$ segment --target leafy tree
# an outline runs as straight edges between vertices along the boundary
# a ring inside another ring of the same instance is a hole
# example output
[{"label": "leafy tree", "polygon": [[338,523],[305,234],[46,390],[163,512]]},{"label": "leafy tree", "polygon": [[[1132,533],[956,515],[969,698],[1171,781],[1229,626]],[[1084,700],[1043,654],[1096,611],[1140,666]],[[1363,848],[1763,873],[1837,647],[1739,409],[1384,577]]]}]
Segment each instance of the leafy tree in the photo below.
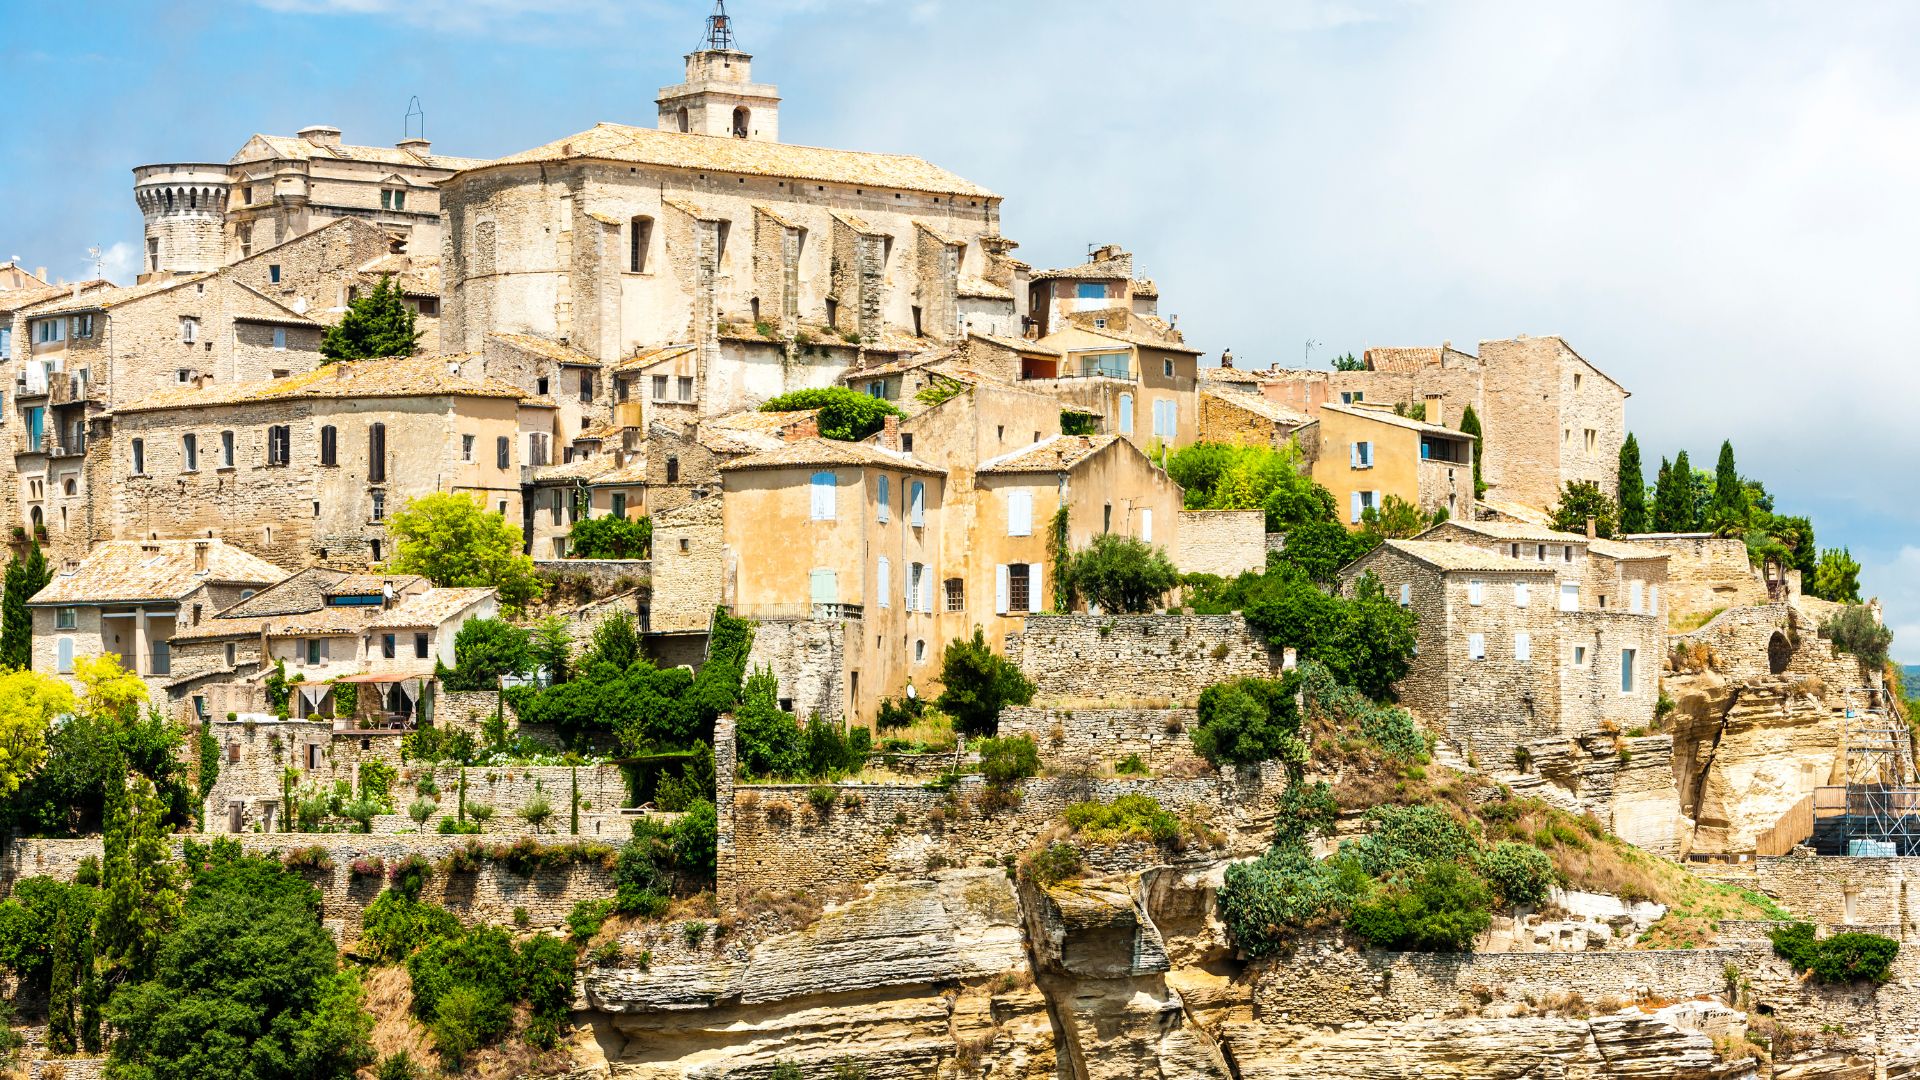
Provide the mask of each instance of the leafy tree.
[{"label": "leafy tree", "polygon": [[1220,914],[1238,948],[1250,960],[1285,953],[1299,932],[1344,921],[1355,899],[1371,889],[1370,879],[1351,862],[1337,859],[1316,861],[1305,843],[1298,840],[1276,844],[1254,861],[1228,863],[1219,895]]},{"label": "leafy tree", "polygon": [[1336,513],[1333,497],[1305,472],[1299,448],[1291,443],[1277,449],[1264,446],[1201,441],[1171,453],[1165,465],[1171,478],[1182,486],[1186,509],[1241,510],[1262,509],[1267,514],[1267,530],[1285,532],[1304,522],[1333,521]]},{"label": "leafy tree", "polygon": [[75,699],[66,682],[58,677],[21,669],[0,672],[0,798],[11,797],[27,778],[39,770],[47,758],[48,734],[55,719],[71,712],[75,706]]},{"label": "leafy tree", "polygon": [[1712,519],[1719,529],[1737,529],[1746,525],[1751,511],[1747,487],[1737,473],[1734,452],[1729,440],[1724,440],[1719,453],[1713,490]]},{"label": "leafy tree", "polygon": [[320,351],[329,360],[355,360],[411,356],[415,351],[419,335],[415,328],[415,314],[405,305],[399,292],[393,288],[390,275],[384,275],[373,290],[352,300],[339,323],[324,332]]},{"label": "leafy tree", "polygon": [[1366,508],[1362,517],[1362,531],[1373,541],[1369,548],[1383,539],[1409,539],[1433,525],[1434,520],[1413,503],[1396,495],[1388,494],[1379,508]]},{"label": "leafy tree", "polygon": [[106,795],[120,787],[120,779],[128,770],[153,784],[163,813],[163,827],[169,830],[193,823],[195,802],[187,765],[182,760],[183,735],[173,723],[157,713],[145,713],[148,693],[141,678],[120,668],[115,657],[77,658],[75,676],[83,685],[76,709],[50,731],[45,763],[23,783],[13,799],[2,805],[17,827],[38,835],[68,835],[102,831]]},{"label": "leafy tree", "polygon": [[1776,954],[1787,960],[1795,970],[1809,972],[1816,981],[1829,984],[1841,984],[1859,981],[1878,983],[1888,980],[1892,962],[1901,947],[1899,941],[1882,935],[1860,932],[1837,933],[1824,940],[1816,940],[1814,925],[1800,921],[1775,929],[1769,935]]},{"label": "leafy tree", "polygon": [[437,493],[416,499],[388,519],[389,530],[399,543],[390,567],[392,572],[420,574],[439,587],[496,587],[502,605],[510,611],[520,610],[543,591],[543,585],[535,575],[531,558],[521,552],[521,533],[500,514],[487,511],[472,497],[456,493]]},{"label": "leafy tree", "polygon": [[1026,705],[1031,701],[1036,688],[1016,666],[991,651],[984,640],[983,631],[977,626],[971,639],[957,638],[948,644],[943,654],[942,675],[943,691],[933,704],[951,718],[956,732],[968,736],[996,733],[999,713],[1006,705]]},{"label": "leafy tree", "polygon": [[1333,370],[1345,372],[1366,370],[1366,366],[1363,360],[1358,359],[1350,352],[1333,358],[1331,364]]},{"label": "leafy tree", "polygon": [[1645,482],[1638,443],[1634,435],[1630,432],[1620,448],[1618,464],[1617,503],[1619,510],[1619,531],[1626,534],[1648,532],[1651,523],[1646,498]]},{"label": "leafy tree", "polygon": [[1875,619],[1867,607],[1850,603],[1821,623],[1820,632],[1831,641],[1837,651],[1853,655],[1871,670],[1878,671],[1886,666],[1894,632]]},{"label": "leafy tree", "polygon": [[623,670],[641,657],[640,643],[635,619],[629,613],[619,612],[597,624],[590,635],[589,648],[581,660],[581,667],[587,670],[603,663]]},{"label": "leafy tree", "polygon": [[[1065,435],[1091,435],[1096,434],[1099,418],[1095,415],[1077,410],[1062,410],[1060,414],[1061,433]],[[922,394],[927,393],[923,389]]]},{"label": "leafy tree", "polygon": [[1245,678],[1208,687],[1198,698],[1198,724],[1190,736],[1195,751],[1213,765],[1251,765],[1277,758],[1296,768],[1307,760],[1307,748],[1299,736],[1301,720],[1295,700],[1301,682],[1297,672],[1278,679]]},{"label": "leafy tree", "polygon": [[4,596],[0,601],[0,668],[26,669],[31,667],[32,620],[26,603],[51,581],[51,572],[39,544],[31,543],[26,557],[9,561],[6,572]]},{"label": "leafy tree", "polygon": [[498,689],[502,677],[524,675],[536,666],[532,641],[528,632],[501,619],[489,618],[473,618],[462,624],[455,635],[456,668],[439,673],[450,690],[481,690]]},{"label": "leafy tree", "polygon": [[550,615],[534,627],[530,634],[529,657],[533,669],[545,672],[549,680],[556,683],[566,681],[571,670],[573,637],[568,622],[562,615]]},{"label": "leafy tree", "polygon": [[819,410],[818,429],[821,437],[844,441],[859,441],[880,430],[887,416],[905,415],[891,402],[845,387],[827,387],[798,390],[774,397],[760,406],[761,411],[779,412]]},{"label": "leafy tree", "polygon": [[777,702],[777,681],[770,671],[761,669],[747,678],[740,705],[735,715],[737,758],[741,771],[751,777],[792,776],[799,772],[803,758],[800,729],[794,715],[779,710]]},{"label": "leafy tree", "polygon": [[1163,550],[1138,539],[1103,532],[1095,537],[1088,547],[1072,555],[1067,563],[1072,592],[1106,612],[1135,614],[1153,611],[1164,596],[1178,584],[1180,577]]},{"label": "leafy tree", "polygon": [[123,771],[118,786],[109,780],[102,867],[102,900],[95,926],[100,962],[112,983],[147,979],[179,916],[182,903],[178,871],[161,826],[162,811],[150,782],[140,777],[128,782]]},{"label": "leafy tree", "polygon": [[1479,852],[1476,865],[1478,871],[1493,887],[1503,901],[1510,906],[1537,908],[1545,903],[1557,875],[1552,861],[1543,851],[1531,844],[1501,841]]},{"label": "leafy tree", "polygon": [[1264,575],[1245,575],[1242,609],[1250,626],[1276,646],[1294,648],[1325,665],[1336,679],[1379,701],[1391,697],[1391,685],[1408,671],[1413,653],[1415,614],[1388,598],[1374,575],[1364,574],[1354,586],[1352,597],[1325,594],[1299,570],[1284,567]]},{"label": "leafy tree", "polygon": [[1810,583],[1803,583],[1804,590],[1818,598],[1845,603],[1856,604],[1860,602],[1859,585],[1860,564],[1851,556],[1848,548],[1829,548],[1821,552]]},{"label": "leafy tree", "polygon": [[1464,408],[1460,421],[1459,430],[1464,434],[1474,437],[1472,452],[1472,465],[1474,489],[1474,497],[1477,499],[1485,497],[1487,486],[1483,479],[1482,466],[1484,436],[1481,422],[1472,406],[1468,405]]},{"label": "leafy tree", "polygon": [[1350,930],[1376,947],[1420,951],[1458,951],[1466,948],[1491,925],[1492,896],[1485,882],[1456,862],[1439,860],[1426,864],[1408,881],[1392,884],[1354,906],[1347,924]]},{"label": "leafy tree", "polygon": [[1553,509],[1551,523],[1553,528],[1561,531],[1584,534],[1589,520],[1593,520],[1597,536],[1607,538],[1614,535],[1619,510],[1613,500],[1594,481],[1568,481],[1563,489],[1559,504]]},{"label": "leafy tree", "polygon": [[630,518],[608,514],[597,517],[584,517],[575,522],[570,529],[567,550],[569,558],[590,559],[641,559],[650,556],[652,524],[650,517]]},{"label": "leafy tree", "polygon": [[1284,549],[1269,554],[1269,568],[1290,567],[1298,570],[1315,582],[1329,583],[1336,579],[1339,570],[1376,546],[1381,540],[1380,534],[1364,531],[1354,532],[1331,520],[1303,522],[1286,532]]}]

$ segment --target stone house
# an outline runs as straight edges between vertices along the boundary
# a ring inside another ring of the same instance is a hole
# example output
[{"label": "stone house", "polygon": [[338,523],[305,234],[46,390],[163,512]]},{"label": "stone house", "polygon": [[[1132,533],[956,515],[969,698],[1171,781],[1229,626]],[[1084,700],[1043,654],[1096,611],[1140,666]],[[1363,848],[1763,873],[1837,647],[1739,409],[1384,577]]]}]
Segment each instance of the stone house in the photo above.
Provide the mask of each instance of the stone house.
[{"label": "stone house", "polygon": [[1083,323],[1094,329],[1127,328],[1134,318],[1157,318],[1158,289],[1151,280],[1134,277],[1132,255],[1116,244],[1105,244],[1092,251],[1087,263],[1078,266],[1038,271],[1028,275],[1028,322],[1034,337],[1043,338],[1064,327]]},{"label": "stone house", "polygon": [[527,395],[551,400],[555,407],[549,414],[554,422],[549,441],[553,463],[570,460],[569,448],[582,433],[595,424],[611,419],[600,361],[567,345],[527,335],[498,334],[487,337],[480,353],[480,374],[520,387]]},{"label": "stone house", "polygon": [[652,635],[696,635],[704,639],[714,608],[722,602],[724,581],[725,517],[722,497],[706,497],[653,516],[652,593],[642,628]]},{"label": "stone house", "polygon": [[421,253],[403,253],[404,238],[359,218],[345,217],[240,259],[222,272],[294,310],[328,326],[336,324],[353,299],[374,288],[384,277],[414,314],[420,355],[438,353],[439,275],[437,246]]},{"label": "stone house", "polygon": [[1196,364],[1201,351],[1178,341],[1131,331],[1084,328],[1071,324],[1038,341],[1060,355],[1050,362],[1038,357],[1024,361],[1022,386],[1047,393],[1100,416],[1103,431],[1114,433],[1146,451],[1158,445],[1176,449],[1196,441],[1198,429]]},{"label": "stone house", "polygon": [[27,601],[33,623],[32,669],[73,679],[76,659],[112,655],[126,668],[146,679],[157,700],[172,675],[172,639],[213,613],[285,578],[285,571],[219,539],[110,541],[97,544],[83,559],[67,560],[44,588]]},{"label": "stone house", "polygon": [[1320,409],[1311,468],[1313,479],[1333,495],[1341,520],[1354,530],[1362,527],[1364,511],[1381,508],[1387,496],[1397,496],[1430,515],[1443,508],[1451,518],[1463,515],[1473,503],[1472,437],[1439,425],[1413,420],[1383,408],[1327,404]]},{"label": "stone house", "polygon": [[1277,447],[1292,441],[1309,441],[1302,436],[1318,435],[1313,417],[1255,392],[1249,392],[1235,385],[1212,380],[1202,380],[1198,392],[1198,441]]},{"label": "stone house", "polygon": [[521,511],[521,470],[537,432],[551,429],[546,407],[501,380],[462,375],[472,357],[413,358],[341,363],[296,376],[250,383],[216,383],[164,392],[122,407],[117,414],[109,467],[114,527],[126,535],[217,535],[263,558],[292,567],[330,560],[379,562],[393,551],[384,521],[411,499],[437,492],[469,493],[486,509],[516,521]]},{"label": "stone house", "polygon": [[[785,639],[821,641],[827,670],[802,671],[794,664],[775,664],[783,696],[809,711],[844,713],[854,722],[870,725],[878,701],[932,680],[937,672],[941,647],[968,622],[965,606],[952,610],[943,584],[944,471],[892,446],[809,438],[721,464],[723,601],[736,616],[762,621],[754,650],[764,656]],[[819,692],[799,690],[801,681],[824,686]]]}]

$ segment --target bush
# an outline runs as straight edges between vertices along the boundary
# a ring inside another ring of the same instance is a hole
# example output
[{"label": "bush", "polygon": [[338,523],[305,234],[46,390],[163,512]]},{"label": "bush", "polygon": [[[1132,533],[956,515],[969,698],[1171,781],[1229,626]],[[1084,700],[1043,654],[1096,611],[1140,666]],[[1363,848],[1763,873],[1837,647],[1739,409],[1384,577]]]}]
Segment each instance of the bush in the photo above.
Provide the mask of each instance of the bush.
[{"label": "bush", "polygon": [[652,528],[650,516],[634,519],[610,515],[596,517],[584,517],[572,524],[568,537],[567,554],[569,558],[586,559],[643,559],[650,555]]},{"label": "bush", "polygon": [[1836,651],[1855,655],[1861,663],[1872,670],[1880,670],[1886,665],[1893,636],[1892,630],[1875,620],[1869,609],[1860,605],[1849,605],[1825,620],[1820,627],[1821,634],[1830,639]]},{"label": "bush", "polygon": [[1021,735],[1004,738],[984,738],[977,741],[975,747],[980,757],[983,776],[990,782],[997,784],[1007,784],[1037,775],[1041,769],[1036,745],[1030,736]]},{"label": "bush", "polygon": [[1344,921],[1356,896],[1363,895],[1371,886],[1363,872],[1346,860],[1316,861],[1303,843],[1278,843],[1254,861],[1229,863],[1218,899],[1220,914],[1238,948],[1250,960],[1284,953],[1299,932]]},{"label": "bush", "polygon": [[1055,841],[1030,857],[1027,864],[1027,873],[1031,879],[1043,887],[1079,875],[1084,868],[1084,862],[1078,849],[1071,844]]},{"label": "bush", "polygon": [[895,699],[890,697],[882,699],[876,712],[876,727],[882,731],[909,726],[919,721],[926,711],[926,701],[918,696]]},{"label": "bush", "polygon": [[1118,760],[1114,766],[1114,770],[1117,775],[1144,776],[1150,775],[1150,769],[1140,755],[1136,752]]},{"label": "bush", "polygon": [[404,1048],[382,1059],[376,1071],[376,1080],[420,1080],[422,1074],[420,1068]]},{"label": "bush", "polygon": [[844,387],[828,387],[794,391],[770,399],[760,406],[761,411],[776,412],[819,410],[818,429],[821,436],[828,439],[857,442],[882,429],[886,417],[905,415],[889,401]]},{"label": "bush", "polygon": [[1855,932],[1837,933],[1824,940],[1816,940],[1814,926],[1809,923],[1799,922],[1771,931],[1770,936],[1776,954],[1787,960],[1796,971],[1809,972],[1817,982],[1836,984],[1864,981],[1879,983],[1887,981],[1891,964],[1900,947],[1898,941],[1878,934]]},{"label": "bush", "polygon": [[1214,765],[1250,765],[1277,758],[1295,766],[1304,764],[1307,754],[1305,744],[1299,739],[1300,719],[1294,698],[1300,684],[1298,673],[1290,673],[1280,680],[1249,678],[1213,685],[1202,692],[1198,702],[1198,724],[1190,735],[1195,751]]},{"label": "bush", "polygon": [[777,702],[777,682],[771,672],[763,669],[755,672],[746,678],[740,705],[736,713],[736,743],[740,768],[749,777],[793,776],[803,768],[804,755],[800,728],[794,716],[779,709]]},{"label": "bush", "polygon": [[443,908],[413,899],[398,891],[390,889],[381,893],[363,912],[361,951],[377,960],[392,962],[402,961],[429,942],[462,932],[459,919]]},{"label": "bush", "polygon": [[1538,848],[1530,844],[1502,841],[1478,853],[1476,865],[1480,874],[1484,876],[1505,904],[1514,907],[1537,908],[1544,903],[1555,880],[1555,871],[1551,859]]},{"label": "bush", "polygon": [[1289,785],[1280,798],[1275,819],[1275,842],[1279,844],[1297,843],[1303,846],[1312,838],[1332,836],[1335,830],[1339,809],[1331,788],[1324,780],[1309,785],[1299,780]]},{"label": "bush", "polygon": [[690,807],[672,828],[671,849],[674,865],[679,872],[689,878],[709,882],[715,878],[717,853],[717,812],[713,802],[702,800]]},{"label": "bush", "polygon": [[1491,894],[1485,883],[1458,863],[1442,859],[1425,863],[1408,881],[1391,884],[1354,905],[1346,924],[1352,932],[1376,947],[1420,951],[1457,951],[1466,948],[1491,925]]},{"label": "bush", "polygon": [[1366,836],[1341,844],[1341,855],[1353,859],[1366,873],[1377,878],[1386,877],[1408,867],[1440,861],[1458,862],[1473,856],[1478,846],[1473,836],[1461,822],[1443,809],[1428,805],[1378,806],[1368,811],[1364,818],[1374,827]]},{"label": "bush", "polygon": [[1163,550],[1138,539],[1114,533],[1103,533],[1095,536],[1088,547],[1071,555],[1067,561],[1067,580],[1056,585],[1109,613],[1149,613],[1159,607],[1163,597],[1179,584],[1179,575]]},{"label": "bush", "polygon": [[570,938],[579,943],[584,943],[598,933],[613,908],[613,901],[588,899],[576,902],[566,918]]},{"label": "bush", "polygon": [[448,690],[491,690],[499,688],[501,676],[523,674],[532,668],[531,639],[527,632],[501,619],[475,618],[463,623],[455,635],[456,667],[439,673]]},{"label": "bush", "polygon": [[1000,710],[1007,705],[1025,705],[1031,702],[1036,687],[1016,666],[991,651],[985,642],[982,629],[976,627],[972,639],[956,638],[944,650],[942,665],[943,692],[933,704],[951,718],[956,732],[964,736],[991,735],[996,732]]},{"label": "bush", "polygon": [[1182,824],[1179,818],[1164,809],[1155,798],[1142,794],[1126,794],[1118,797],[1110,803],[1084,802],[1069,806],[1065,813],[1065,821],[1076,832],[1092,842],[1115,842],[1127,840],[1142,840],[1158,843],[1169,843],[1181,837]]}]

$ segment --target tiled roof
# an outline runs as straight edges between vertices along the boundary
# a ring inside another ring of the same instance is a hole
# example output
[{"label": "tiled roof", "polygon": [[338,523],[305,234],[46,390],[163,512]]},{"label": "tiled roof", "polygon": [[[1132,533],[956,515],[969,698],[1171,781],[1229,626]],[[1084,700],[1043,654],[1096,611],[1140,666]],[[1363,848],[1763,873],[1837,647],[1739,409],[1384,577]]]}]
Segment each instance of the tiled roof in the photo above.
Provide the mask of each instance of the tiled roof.
[{"label": "tiled roof", "polygon": [[722,463],[719,468],[725,471],[823,466],[830,467],[871,467],[943,475],[944,471],[919,460],[906,453],[887,450],[875,445],[813,437],[786,443],[782,447]]},{"label": "tiled roof", "polygon": [[[460,157],[436,154],[421,155],[395,147],[344,145],[328,147],[318,145],[303,137],[261,135],[254,136],[269,146],[279,158],[296,160],[329,159],[384,164],[398,166],[422,166],[452,170],[470,169],[487,163],[486,159]],[[238,154],[232,163],[239,163]]]},{"label": "tiled roof", "polygon": [[1442,367],[1462,367],[1478,363],[1476,357],[1444,345],[1437,347],[1375,347],[1364,350],[1362,359],[1369,370],[1384,372],[1407,373]]},{"label": "tiled roof", "polygon": [[1069,279],[1098,280],[1130,280],[1132,276],[1131,258],[1127,257],[1086,263],[1071,267],[1040,270],[1031,274],[1029,280]]},{"label": "tiled roof", "polygon": [[[47,303],[72,294],[77,286],[71,285],[32,287],[0,292],[0,313],[8,313],[37,304]],[[90,290],[112,289],[111,283],[98,279],[77,285],[83,295]]]},{"label": "tiled roof", "polygon": [[381,277],[391,276],[393,287],[406,296],[421,297],[439,297],[442,289],[442,275],[439,259],[399,253],[390,253],[365,262],[357,269],[358,281],[375,285]]},{"label": "tiled roof", "polygon": [[661,362],[678,358],[694,351],[694,345],[669,345],[641,352],[617,361],[612,365],[614,371],[621,372],[640,370]]},{"label": "tiled roof", "polygon": [[489,337],[520,351],[549,359],[560,364],[585,367],[598,368],[602,366],[601,362],[588,353],[569,345],[530,335],[505,333],[492,333]]},{"label": "tiled roof", "polygon": [[1159,338],[1148,335],[1113,329],[1095,329],[1083,327],[1074,327],[1079,331],[1095,336],[1107,338],[1141,347],[1196,355],[1200,355],[1205,351],[1174,340]]},{"label": "tiled roof", "polygon": [[976,332],[969,332],[968,337],[1014,351],[1039,355],[1060,357],[1064,355],[1062,350],[1041,344],[1037,340],[985,334]]},{"label": "tiled roof", "polygon": [[[123,603],[146,600],[178,600],[208,582],[267,584],[283,579],[287,572],[221,540],[165,540],[157,541],[109,541],[96,545],[74,570],[56,572],[49,584],[28,601],[37,605]],[[206,570],[195,570],[195,549],[202,544],[206,549]]]},{"label": "tiled roof", "polygon": [[1469,440],[1473,440],[1474,436],[1451,428],[1405,417],[1386,409],[1360,408],[1328,403],[1321,406],[1323,412],[1329,411],[1342,415],[1365,418],[1424,433]]},{"label": "tiled roof", "polygon": [[1149,279],[1134,279],[1132,288],[1133,296],[1147,298],[1158,298],[1160,294],[1156,283]]},{"label": "tiled roof", "polygon": [[324,595],[330,597],[350,595],[369,595],[382,593],[389,585],[397,594],[427,586],[425,577],[410,574],[386,575],[363,573],[346,575],[322,591]]},{"label": "tiled roof", "polygon": [[324,604],[327,591],[349,575],[342,571],[319,567],[311,567],[296,572],[280,581],[258,591],[251,597],[243,598],[219,613],[219,617],[245,617],[294,614],[319,609]]},{"label": "tiled roof", "polygon": [[1313,418],[1289,408],[1279,402],[1267,398],[1260,394],[1220,388],[1205,388],[1202,392],[1206,395],[1277,423],[1300,427],[1313,422]]},{"label": "tiled roof", "polygon": [[601,160],[733,174],[781,177],[884,189],[896,189],[997,199],[992,192],[915,157],[831,149],[667,131],[604,122],[587,131],[490,162],[477,164],[474,168],[579,160]]},{"label": "tiled roof", "polygon": [[733,431],[758,431],[778,434],[792,426],[818,414],[819,409],[782,411],[744,410],[706,421],[704,426]]},{"label": "tiled roof", "polygon": [[1477,501],[1480,507],[1518,522],[1531,523],[1545,528],[1550,523],[1550,515],[1543,509],[1525,504],[1506,500],[1482,499]]},{"label": "tiled roof", "polygon": [[961,277],[957,287],[957,295],[962,297],[994,299],[1013,299],[1012,291],[1006,287],[975,277]]},{"label": "tiled roof", "polygon": [[1553,564],[1514,558],[1474,545],[1448,542],[1390,539],[1383,542],[1383,546],[1400,552],[1445,572],[1475,571],[1555,574]]},{"label": "tiled roof", "polygon": [[1118,435],[1104,434],[1100,435],[1055,435],[1034,444],[982,462],[976,470],[980,473],[1056,472],[1067,470],[1117,441]]},{"label": "tiled roof", "polygon": [[404,628],[437,627],[450,618],[492,596],[495,590],[491,588],[464,588],[436,587],[406,596],[396,606],[381,613],[368,624],[373,628]]},{"label": "tiled roof", "polygon": [[33,314],[39,315],[111,309],[115,307],[174,289],[209,276],[204,274],[183,277],[161,279],[131,286],[115,286],[85,291],[78,296],[64,302],[52,304]]},{"label": "tiled roof", "polygon": [[603,441],[618,436],[622,429],[617,425],[608,420],[594,420],[584,425],[576,436],[576,440],[598,440]]},{"label": "tiled roof", "polygon": [[1442,530],[1449,525],[1499,541],[1510,542],[1570,544],[1584,545],[1592,553],[1620,560],[1647,560],[1667,557],[1665,553],[1639,545],[1623,543],[1605,538],[1589,539],[1585,534],[1560,531],[1546,526],[1514,522],[1453,520],[1434,527]]},{"label": "tiled roof", "polygon": [[647,483],[647,459],[642,455],[630,455],[626,463],[593,479],[590,483],[601,486],[621,486]]},{"label": "tiled roof", "polygon": [[309,372],[279,379],[223,383],[167,390],[116,410],[125,413],[175,408],[306,399],[436,396],[453,396],[526,399],[527,395],[520,388],[493,377],[469,378],[450,373],[449,364],[457,364],[468,356],[441,356],[334,362]]},{"label": "tiled roof", "polygon": [[571,461],[536,468],[533,472],[534,483],[576,480],[592,481],[616,469],[616,464],[610,452],[578,456]]},{"label": "tiled roof", "polygon": [[1197,370],[1197,377],[1202,380],[1238,384],[1258,384],[1266,380],[1266,373],[1258,371],[1217,366],[1199,366]]}]

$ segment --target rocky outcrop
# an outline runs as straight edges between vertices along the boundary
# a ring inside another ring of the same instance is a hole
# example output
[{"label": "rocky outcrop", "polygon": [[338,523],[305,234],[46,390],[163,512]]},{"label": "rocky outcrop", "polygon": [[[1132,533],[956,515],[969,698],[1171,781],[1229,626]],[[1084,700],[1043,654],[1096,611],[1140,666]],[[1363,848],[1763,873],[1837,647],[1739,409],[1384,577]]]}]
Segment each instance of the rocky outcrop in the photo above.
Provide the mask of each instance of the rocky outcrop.
[{"label": "rocky outcrop", "polygon": [[1788,675],[1754,677],[1730,688],[1713,672],[1668,680],[1682,706],[1676,711],[1675,758],[1683,810],[1695,823],[1687,849],[1694,854],[1752,853],[1757,839],[1817,786],[1844,781],[1844,721],[1818,682]]}]

